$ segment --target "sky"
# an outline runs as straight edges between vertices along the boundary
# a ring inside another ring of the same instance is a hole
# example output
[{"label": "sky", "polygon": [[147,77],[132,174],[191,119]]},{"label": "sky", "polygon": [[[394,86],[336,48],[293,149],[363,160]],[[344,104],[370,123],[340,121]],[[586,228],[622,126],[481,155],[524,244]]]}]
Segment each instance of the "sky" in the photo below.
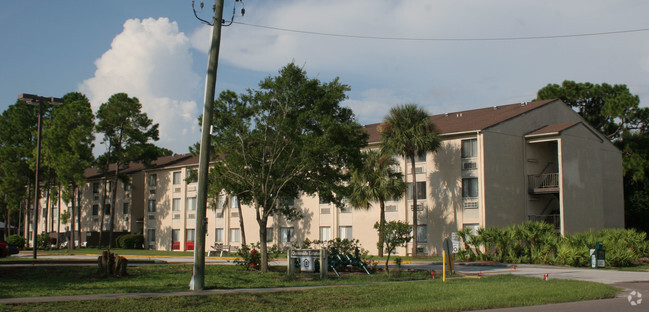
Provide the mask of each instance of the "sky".
[{"label": "sky", "polygon": [[[237,13],[233,24],[222,29],[216,91],[257,89],[260,81],[276,74],[291,61],[303,68],[308,76],[326,82],[337,78],[352,88],[342,105],[351,107],[361,125],[383,121],[390,108],[400,104],[416,103],[432,115],[533,100],[538,90],[550,83],[560,84],[563,80],[627,85],[632,93],[640,96],[642,107],[649,104],[649,35],[647,19],[649,0],[605,1],[601,0],[541,1],[500,0],[482,1],[454,0],[327,0],[247,0],[240,2],[225,0],[224,19],[231,19],[234,8]],[[100,1],[64,0],[33,0],[29,1],[5,1],[0,12],[0,112],[14,104],[21,93],[60,97],[70,92],[81,92],[89,98],[94,111],[113,94],[123,92],[140,100],[144,112],[160,126],[160,140],[156,143],[177,153],[187,153],[189,146],[200,140],[200,129],[197,121],[203,110],[205,80],[211,28],[194,17],[191,0],[122,0]],[[197,15],[211,21],[213,0],[205,1],[205,8],[201,10],[196,0]],[[95,152],[100,153],[102,146],[98,143]],[[238,12],[245,7],[245,17]]]}]

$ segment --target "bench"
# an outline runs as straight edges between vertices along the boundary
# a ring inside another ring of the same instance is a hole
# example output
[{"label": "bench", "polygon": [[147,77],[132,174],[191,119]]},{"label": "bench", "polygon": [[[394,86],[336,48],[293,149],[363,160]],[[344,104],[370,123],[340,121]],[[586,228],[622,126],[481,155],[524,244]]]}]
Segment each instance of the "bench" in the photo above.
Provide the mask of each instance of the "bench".
[{"label": "bench", "polygon": [[216,244],[214,246],[210,247],[210,251],[208,253],[208,257],[214,255],[219,254],[220,257],[223,257],[224,253],[227,255],[229,254],[232,248],[230,245]]}]

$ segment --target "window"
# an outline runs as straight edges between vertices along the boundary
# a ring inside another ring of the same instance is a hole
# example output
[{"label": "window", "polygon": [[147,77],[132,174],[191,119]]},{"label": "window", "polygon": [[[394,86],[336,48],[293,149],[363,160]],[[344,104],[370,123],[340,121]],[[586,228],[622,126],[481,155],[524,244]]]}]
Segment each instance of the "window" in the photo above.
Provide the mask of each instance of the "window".
[{"label": "window", "polygon": [[[423,182],[416,182],[416,191],[417,199],[426,199],[426,183],[425,181]],[[412,187],[412,183],[408,182],[410,183],[407,183],[408,187],[407,198],[408,200],[412,199],[412,191],[413,193]]]},{"label": "window", "polygon": [[284,227],[280,229],[280,240],[282,243],[286,243],[291,242],[295,239],[293,238],[294,234],[294,228],[292,227]]},{"label": "window", "polygon": [[156,187],[157,185],[157,175],[155,174],[150,174],[148,180],[148,185],[151,187]]},{"label": "window", "polygon": [[190,169],[189,172],[188,183],[197,183],[198,181],[198,170],[196,169]]},{"label": "window", "polygon": [[173,185],[179,185],[181,182],[181,172],[179,171],[172,173],[172,177]]},{"label": "window", "polygon": [[220,243],[222,243],[224,240],[224,229],[222,228],[216,228],[215,231],[215,242]]},{"label": "window", "polygon": [[295,200],[294,198],[283,198],[281,199],[280,200],[280,204],[283,206],[287,206],[291,207],[294,206]]},{"label": "window", "polygon": [[172,201],[172,211],[180,211],[180,203],[181,199],[179,198],[173,198]]},{"label": "window", "polygon": [[107,181],[106,184],[106,190],[107,192],[111,192],[112,188],[112,181]]},{"label": "window", "polygon": [[197,206],[196,199],[196,197],[188,197],[187,200],[187,205],[186,209],[192,211],[196,210]]},{"label": "window", "polygon": [[476,157],[477,155],[477,139],[469,139],[467,140],[462,140],[461,143],[462,144],[461,149],[461,157],[463,158],[467,158]]},{"label": "window", "polygon": [[234,209],[238,209],[238,200],[237,196],[232,196],[230,199],[230,208]]},{"label": "window", "polygon": [[266,241],[269,242],[273,242],[274,233],[273,228],[266,228]]},{"label": "window", "polygon": [[105,209],[104,214],[106,215],[110,215],[111,213],[111,208],[110,204],[105,204]]},{"label": "window", "polygon": [[463,179],[462,180],[462,197],[465,198],[474,198],[479,196],[478,193],[478,179],[476,178],[465,178]]},{"label": "window", "polygon": [[149,201],[148,199],[147,211],[150,212],[156,212],[156,203],[155,199],[150,199]]},{"label": "window", "polygon": [[155,229],[148,229],[147,232],[147,241],[149,244],[150,245],[154,245],[156,240],[155,235]]},{"label": "window", "polygon": [[421,155],[417,154],[419,153],[417,151],[415,154],[415,161],[418,162],[426,162],[426,153],[424,153]]},{"label": "window", "polygon": [[425,243],[429,242],[427,240],[428,236],[427,225],[418,225],[417,230],[417,237],[418,243]]},{"label": "window", "polygon": [[340,226],[339,229],[339,235],[340,239],[346,239],[351,240],[353,239],[352,232],[352,227],[350,226]]},{"label": "window", "polygon": [[94,182],[93,185],[93,192],[94,194],[98,194],[99,192],[99,184],[98,182]]},{"label": "window", "polygon": [[331,239],[331,228],[327,226],[325,227],[320,227],[320,234],[319,239],[322,241],[327,241]]},{"label": "window", "polygon": [[230,242],[240,242],[240,229],[238,228],[231,228],[230,231]]},{"label": "window", "polygon": [[194,242],[195,238],[195,229],[187,229],[186,232],[186,241],[189,242]]},{"label": "window", "polygon": [[41,214],[43,219],[46,219],[47,217],[47,208],[42,208],[42,212]]},{"label": "window", "polygon": [[180,230],[178,229],[172,229],[172,250],[176,250],[180,249]]},{"label": "window", "polygon": [[130,191],[131,187],[129,183],[123,183],[123,188],[124,192],[126,192]]},{"label": "window", "polygon": [[123,214],[125,215],[129,213],[129,203],[123,203]]},{"label": "window", "polygon": [[97,216],[99,211],[99,205],[95,204],[93,205],[92,206],[92,214],[93,216]]}]

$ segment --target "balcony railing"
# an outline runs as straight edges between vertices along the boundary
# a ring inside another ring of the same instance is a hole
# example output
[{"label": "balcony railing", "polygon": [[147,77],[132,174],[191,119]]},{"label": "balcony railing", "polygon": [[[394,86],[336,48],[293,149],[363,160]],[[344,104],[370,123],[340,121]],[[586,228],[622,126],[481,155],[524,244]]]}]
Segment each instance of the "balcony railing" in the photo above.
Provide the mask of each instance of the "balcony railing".
[{"label": "balcony railing", "polygon": [[547,215],[528,215],[528,220],[534,222],[543,222],[554,225],[555,230],[560,230],[560,226],[561,222],[560,214],[551,214]]},{"label": "balcony railing", "polygon": [[548,173],[546,174],[536,175],[532,175],[528,176],[528,180],[529,190],[530,193],[555,193],[559,191],[559,173]]}]

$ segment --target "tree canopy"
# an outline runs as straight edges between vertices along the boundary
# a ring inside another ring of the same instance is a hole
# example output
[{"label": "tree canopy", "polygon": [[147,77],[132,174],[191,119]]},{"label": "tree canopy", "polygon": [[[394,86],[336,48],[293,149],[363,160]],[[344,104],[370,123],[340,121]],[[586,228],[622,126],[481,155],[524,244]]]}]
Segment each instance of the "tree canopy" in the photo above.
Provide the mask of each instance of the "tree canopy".
[{"label": "tree canopy", "polygon": [[414,230],[413,231],[413,237],[412,255],[417,256],[417,233],[416,229],[418,225],[417,214],[417,189],[415,163],[415,156],[422,156],[429,152],[434,152],[441,146],[441,140],[435,128],[435,125],[430,121],[429,114],[415,104],[407,104],[392,108],[379,127],[379,131],[382,137],[381,145],[382,153],[390,155],[399,155],[403,156],[410,161],[412,177],[412,218]]},{"label": "tree canopy", "polygon": [[[159,137],[158,123],[154,124],[147,114],[141,111],[142,105],[136,97],[130,97],[125,93],[118,93],[111,96],[106,103],[102,104],[97,113],[97,120],[96,131],[103,134],[103,141],[107,146],[106,153],[99,158],[101,160],[100,167],[107,167],[108,163],[115,163],[115,175],[113,187],[117,191],[117,184],[120,179],[123,183],[127,183],[124,177],[120,176],[120,170],[122,166],[126,166],[131,162],[141,162],[147,164],[159,157],[168,154],[168,150],[158,148],[150,141],[157,141]],[[117,192],[113,190],[110,208],[113,212],[110,214],[109,241],[109,247],[112,247],[112,243],[115,204]],[[100,228],[100,235],[103,230]]]},{"label": "tree canopy", "polygon": [[349,203],[356,208],[369,209],[374,201],[379,203],[379,240],[378,245],[379,257],[383,257],[383,239],[382,230],[385,223],[385,200],[398,200],[403,196],[406,189],[406,185],[400,172],[395,171],[394,168],[399,165],[398,161],[390,155],[383,155],[378,149],[364,151],[364,160],[361,167],[352,169],[351,186],[351,193],[349,197]]},{"label": "tree canopy", "polygon": [[340,105],[350,87],[335,79],[328,83],[322,83],[318,80],[308,78],[302,69],[292,63],[279,70],[279,76],[266,78],[259,85],[260,90],[250,90],[238,95],[231,91],[223,91],[216,101],[213,119],[213,144],[218,158],[211,174],[217,175],[225,191],[231,194],[237,194],[240,201],[254,208],[259,228],[262,258],[262,271],[267,271],[266,225],[271,214],[291,219],[300,216],[300,211],[290,204],[290,200],[302,194],[318,194],[324,199],[341,205],[344,197],[348,195],[349,168],[357,165],[361,158],[360,149],[366,145],[367,134],[357,122],[351,110]]}]

